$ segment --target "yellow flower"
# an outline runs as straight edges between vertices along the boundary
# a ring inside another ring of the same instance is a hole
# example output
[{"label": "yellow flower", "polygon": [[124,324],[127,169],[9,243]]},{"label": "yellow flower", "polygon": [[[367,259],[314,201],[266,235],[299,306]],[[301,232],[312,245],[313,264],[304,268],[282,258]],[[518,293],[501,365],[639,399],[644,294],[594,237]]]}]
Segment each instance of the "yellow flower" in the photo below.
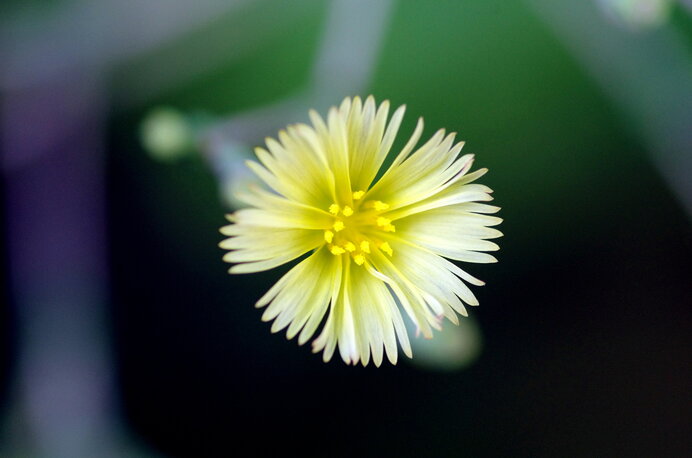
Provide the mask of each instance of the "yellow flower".
[{"label": "yellow flower", "polygon": [[488,240],[503,235],[492,227],[503,220],[490,215],[500,208],[479,202],[492,200],[489,187],[471,183],[488,171],[484,169],[468,174],[474,155],[458,156],[464,142],[454,143],[455,134],[439,130],[426,143],[414,150],[424,127],[420,118],[412,136],[388,167],[383,166],[399,129],[405,107],[398,108],[387,122],[389,107],[387,100],[377,107],[371,96],[364,103],[357,97],[345,99],[339,108],[331,107],[326,122],[313,110],[309,114],[313,125],[294,124],[279,132],[279,140],[266,139],[267,149],[256,148],[256,154],[261,164],[249,160],[247,164],[272,191],[256,187],[237,197],[251,206],[227,216],[231,224],[220,229],[228,237],[219,247],[230,250],[223,259],[234,264],[229,273],[261,272],[304,257],[257,302],[257,307],[267,307],[261,319],[274,322],[271,329],[275,333],[287,327],[287,338],[298,336],[299,345],[310,339],[326,316],[320,335],[313,342],[313,352],[323,351],[324,362],[331,360],[337,346],[344,362],[381,365],[384,352],[393,365],[397,360],[397,339],[407,357],[413,356],[402,317],[402,310],[426,338],[432,338],[432,328],[439,329],[443,316],[458,324],[457,314],[468,316],[464,304],[479,304],[465,283],[484,284],[445,258],[469,262],[497,262],[488,252],[500,248]]}]

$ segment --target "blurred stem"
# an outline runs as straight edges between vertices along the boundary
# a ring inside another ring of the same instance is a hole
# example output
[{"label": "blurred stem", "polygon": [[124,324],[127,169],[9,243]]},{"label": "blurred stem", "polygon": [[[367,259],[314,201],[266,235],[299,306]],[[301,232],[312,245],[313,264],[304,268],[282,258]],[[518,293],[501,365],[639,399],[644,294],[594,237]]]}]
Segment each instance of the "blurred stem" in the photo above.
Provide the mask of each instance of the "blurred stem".
[{"label": "blurred stem", "polygon": [[2,106],[7,190],[9,265],[17,320],[19,356],[14,388],[14,415],[8,442],[23,456],[70,458],[88,457],[107,449],[115,422],[110,354],[105,323],[107,288],[107,253],[105,239],[105,196],[103,158],[103,93],[97,77],[82,77],[63,80],[27,90],[9,93]]}]

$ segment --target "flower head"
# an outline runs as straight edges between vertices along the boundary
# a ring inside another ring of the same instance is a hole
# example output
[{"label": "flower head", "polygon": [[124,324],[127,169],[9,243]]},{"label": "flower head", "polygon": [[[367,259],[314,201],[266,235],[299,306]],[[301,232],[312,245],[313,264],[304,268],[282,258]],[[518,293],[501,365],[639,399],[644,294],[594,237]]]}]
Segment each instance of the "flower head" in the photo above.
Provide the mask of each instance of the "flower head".
[{"label": "flower head", "polygon": [[479,304],[465,283],[484,284],[448,260],[488,263],[497,260],[483,251],[497,251],[498,246],[488,240],[503,235],[491,227],[503,221],[492,215],[500,208],[479,202],[492,200],[489,187],[471,183],[486,172],[486,168],[468,174],[474,155],[459,155],[464,142],[454,143],[455,134],[439,130],[423,145],[415,149],[424,127],[420,118],[411,138],[388,166],[384,166],[403,117],[405,107],[398,108],[388,122],[389,103],[385,101],[377,107],[372,96],[365,100],[345,98],[339,108],[331,107],[326,122],[313,110],[309,114],[313,125],[294,124],[279,132],[279,140],[266,139],[267,148],[255,149],[260,163],[248,160],[248,165],[272,191],[255,187],[237,197],[251,206],[227,216],[231,223],[220,230],[227,238],[219,246],[229,251],[223,259],[234,264],[229,273],[259,272],[304,257],[257,302],[257,307],[267,307],[261,319],[272,322],[273,333],[287,328],[288,339],[298,336],[299,345],[308,341],[325,319],[320,335],[313,341],[313,352],[323,352],[324,362],[329,361],[337,348],[344,362],[367,364],[371,358],[379,367],[385,354],[393,365],[397,360],[397,340],[406,356],[413,356],[402,317],[402,310],[426,338],[432,338],[432,328],[439,329],[443,316],[458,324],[457,314],[467,316],[465,305]]}]

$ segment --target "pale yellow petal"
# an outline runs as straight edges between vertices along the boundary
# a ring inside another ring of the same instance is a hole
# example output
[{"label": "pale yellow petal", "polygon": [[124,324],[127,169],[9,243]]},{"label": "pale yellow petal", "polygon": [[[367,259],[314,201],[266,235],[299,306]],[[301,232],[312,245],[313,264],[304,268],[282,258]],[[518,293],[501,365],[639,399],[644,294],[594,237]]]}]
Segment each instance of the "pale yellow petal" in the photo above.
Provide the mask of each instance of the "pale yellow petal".
[{"label": "pale yellow petal", "polygon": [[323,326],[312,343],[312,349],[328,362],[337,350],[343,362],[381,365],[385,356],[394,365],[398,359],[397,341],[405,356],[413,356],[403,318],[410,319],[423,337],[433,338],[433,329],[440,330],[443,317],[458,325],[459,315],[467,316],[466,306],[479,303],[467,284],[484,284],[450,261],[495,262],[489,253],[500,248],[493,240],[503,234],[494,227],[503,221],[493,215],[500,208],[483,203],[492,200],[490,188],[473,182],[487,171],[482,169],[469,173],[475,156],[460,154],[464,143],[455,141],[455,134],[439,130],[421,146],[417,147],[424,126],[421,118],[407,143],[385,170],[381,170],[391,151],[406,109],[401,105],[389,119],[390,107],[387,101],[377,105],[373,96],[348,98],[329,110],[325,119],[311,110],[312,125],[296,124],[279,131],[277,139],[267,138],[265,147],[255,149],[259,162],[249,161],[248,165],[268,187],[251,186],[236,196],[249,207],[227,216],[229,223],[220,230],[227,238],[218,245],[227,252],[223,260],[234,263],[230,273],[246,273],[270,269],[303,257],[262,296],[255,306],[266,307],[261,319],[272,322],[271,332],[286,330],[286,337],[304,344]]}]

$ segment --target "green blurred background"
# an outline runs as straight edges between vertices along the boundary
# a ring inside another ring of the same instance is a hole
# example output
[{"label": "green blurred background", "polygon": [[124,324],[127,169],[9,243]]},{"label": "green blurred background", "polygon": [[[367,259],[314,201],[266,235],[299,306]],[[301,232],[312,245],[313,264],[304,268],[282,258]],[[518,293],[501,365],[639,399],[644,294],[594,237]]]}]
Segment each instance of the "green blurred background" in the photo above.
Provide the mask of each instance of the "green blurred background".
[{"label": "green blurred background", "polygon": [[[303,93],[310,86],[331,1],[245,1],[134,55],[122,55],[101,70],[104,116],[105,185],[109,284],[104,333],[110,338],[117,416],[140,449],[122,455],[149,453],[177,457],[232,456],[249,446],[253,456],[297,453],[309,456],[687,456],[691,451],[692,238],[689,185],[675,177],[690,176],[692,77],[692,11],[685,2],[510,2],[495,0],[394,1],[387,7],[379,51],[362,94],[408,106],[398,143],[401,147],[419,115],[426,119],[425,138],[441,127],[458,132],[479,166],[491,169],[481,182],[493,188],[503,221],[498,264],[462,266],[488,284],[474,290],[482,305],[470,311],[480,353],[460,365],[398,363],[397,367],[348,367],[336,360],[326,365],[308,349],[271,332],[252,305],[286,268],[249,276],[229,276],[217,244],[228,207],[206,143],[197,140],[176,160],[161,160],[141,145],[141,128],[154,109],[171,106],[200,137],[242,114]],[[9,293],[3,377],[5,416],[18,415],[11,402],[21,340]],[[14,1],[1,8],[17,17],[59,6]],[[351,93],[323,93],[317,108],[322,111]],[[14,454],[34,441],[30,427],[13,447]],[[277,132],[272,130],[242,141],[245,150]],[[155,9],[137,17],[154,28],[159,17]],[[354,35],[372,24],[365,19],[347,24]],[[127,22],[116,26],[127,34]]]}]

